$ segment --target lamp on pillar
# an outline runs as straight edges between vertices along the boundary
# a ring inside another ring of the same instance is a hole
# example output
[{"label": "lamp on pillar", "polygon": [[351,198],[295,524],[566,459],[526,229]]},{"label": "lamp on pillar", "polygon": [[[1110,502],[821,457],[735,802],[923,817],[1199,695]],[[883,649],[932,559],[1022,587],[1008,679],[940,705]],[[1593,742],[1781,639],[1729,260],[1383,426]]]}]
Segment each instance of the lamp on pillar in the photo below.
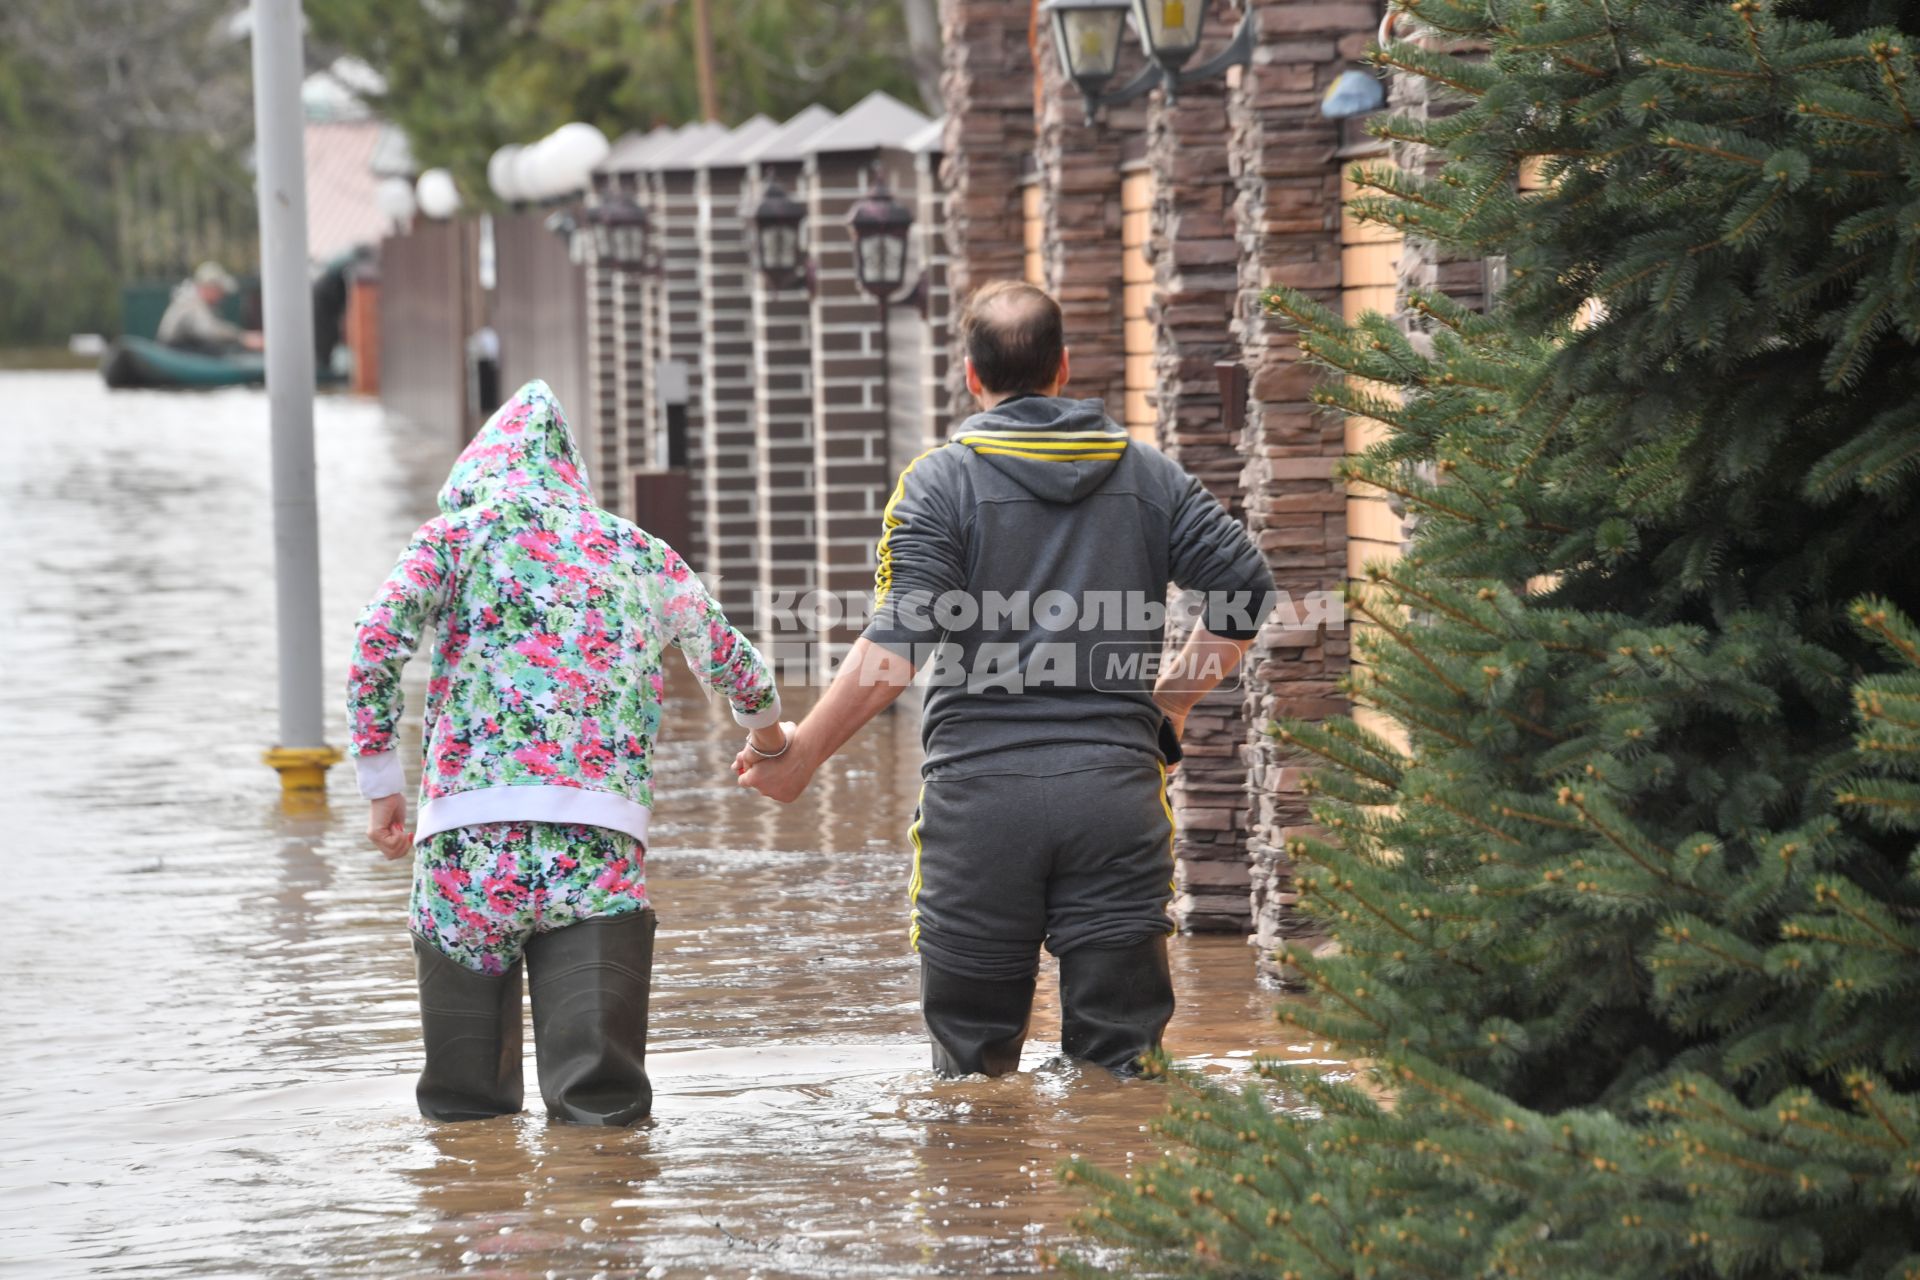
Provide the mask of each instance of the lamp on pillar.
[{"label": "lamp on pillar", "polygon": [[658,263],[651,251],[650,238],[650,222],[646,211],[635,201],[623,194],[614,194],[592,207],[588,212],[593,258],[599,264],[627,274],[648,274],[658,271]]},{"label": "lamp on pillar", "polygon": [[[905,280],[908,255],[908,239],[914,220],[913,214],[893,197],[885,182],[881,178],[851,210],[848,219],[854,249],[856,276],[862,289],[885,305],[891,305]],[[924,293],[925,281],[923,276],[911,293],[899,302],[918,302]]]},{"label": "lamp on pillar", "polygon": [[1146,74],[1112,96],[1104,95],[1105,87],[1117,70],[1130,0],[1047,0],[1042,9],[1052,15],[1055,45],[1067,77],[1079,88],[1085,104],[1088,122],[1092,123],[1099,108],[1139,96],[1158,82],[1157,69],[1149,67]]},{"label": "lamp on pillar", "polygon": [[894,199],[883,176],[878,176],[866,195],[851,208],[848,218],[857,282],[879,305],[882,402],[882,416],[891,414],[890,311],[895,304],[912,303],[926,316],[928,293],[925,273],[903,294],[908,258],[908,239],[915,218],[911,211]]},{"label": "lamp on pillar", "polygon": [[1208,0],[1132,0],[1134,23],[1148,58],[1170,77],[1176,76],[1197,51]]},{"label": "lamp on pillar", "polygon": [[[1170,103],[1180,88],[1224,75],[1230,68],[1250,64],[1255,43],[1255,9],[1250,5],[1229,45],[1221,53],[1188,71],[1185,65],[1197,54],[1209,0],[1045,0],[1042,8],[1054,17],[1056,42],[1067,73],[1083,93],[1090,123],[1099,107],[1128,103],[1157,86],[1163,88]],[[1149,63],[1135,79],[1117,91],[1102,92],[1117,66],[1121,14],[1128,9]]]},{"label": "lamp on pillar", "polygon": [[755,264],[770,288],[777,291],[802,285],[811,291],[811,262],[806,258],[800,229],[807,216],[807,206],[792,198],[776,180],[771,183],[749,216],[753,231],[752,247]]}]

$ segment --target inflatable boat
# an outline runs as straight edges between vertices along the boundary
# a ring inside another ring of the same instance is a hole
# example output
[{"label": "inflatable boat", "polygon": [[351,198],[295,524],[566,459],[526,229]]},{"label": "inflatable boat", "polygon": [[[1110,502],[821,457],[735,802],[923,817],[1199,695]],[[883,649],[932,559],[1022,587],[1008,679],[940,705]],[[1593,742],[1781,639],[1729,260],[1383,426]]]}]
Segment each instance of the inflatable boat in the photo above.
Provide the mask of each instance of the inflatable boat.
[{"label": "inflatable boat", "polygon": [[115,389],[138,388],[182,389],[258,385],[265,383],[265,361],[259,352],[240,352],[216,356],[176,349],[149,339],[127,336],[112,343],[102,357],[100,369],[107,386]]}]

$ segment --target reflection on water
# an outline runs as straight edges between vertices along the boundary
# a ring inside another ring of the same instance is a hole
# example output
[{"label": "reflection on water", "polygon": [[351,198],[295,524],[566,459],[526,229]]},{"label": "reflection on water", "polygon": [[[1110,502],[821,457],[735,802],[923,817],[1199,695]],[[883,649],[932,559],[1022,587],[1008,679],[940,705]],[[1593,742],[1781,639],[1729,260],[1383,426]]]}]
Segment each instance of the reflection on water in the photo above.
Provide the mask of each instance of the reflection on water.
[{"label": "reflection on water", "polygon": [[[1052,1180],[1064,1155],[1090,1151],[1117,1167],[1143,1153],[1164,1092],[1050,1060],[1058,1010],[1044,994],[1023,1073],[999,1081],[940,1082],[928,1074],[903,926],[904,832],[916,785],[916,726],[898,713],[869,729],[804,802],[784,810],[738,792],[726,771],[738,731],[688,680],[677,682],[660,763],[650,882],[662,920],[652,1028],[655,1119],[634,1132],[548,1127],[538,1109],[516,1118],[435,1128],[414,1114],[415,1011],[404,920],[407,868],[380,862],[356,835],[365,811],[338,769],[330,814],[284,816],[259,755],[274,731],[265,397],[253,392],[106,395],[92,375],[4,374],[6,467],[0,471],[0,747],[14,774],[0,796],[0,840],[15,942],[0,996],[0,1270],[24,1276],[984,1276],[1035,1272],[1076,1202]],[[430,504],[453,448],[392,426],[365,403],[324,399],[317,416],[330,690],[339,686],[352,615]],[[1173,956],[1182,1005],[1169,1047],[1219,1073],[1243,1070],[1252,1049],[1303,1059],[1315,1048],[1273,1022],[1238,939],[1177,939]]]}]

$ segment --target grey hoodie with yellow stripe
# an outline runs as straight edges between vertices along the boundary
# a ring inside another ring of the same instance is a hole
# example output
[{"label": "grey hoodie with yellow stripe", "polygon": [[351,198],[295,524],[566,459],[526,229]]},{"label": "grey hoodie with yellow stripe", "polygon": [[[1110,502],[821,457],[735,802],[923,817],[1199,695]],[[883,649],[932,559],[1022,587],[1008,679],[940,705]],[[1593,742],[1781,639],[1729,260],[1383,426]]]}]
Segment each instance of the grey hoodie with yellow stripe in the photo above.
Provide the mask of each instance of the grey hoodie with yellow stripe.
[{"label": "grey hoodie with yellow stripe", "polygon": [[967,419],[946,444],[919,457],[903,471],[887,508],[879,546],[874,613],[864,635],[890,650],[911,656],[929,686],[923,723],[927,773],[990,753],[1044,746],[1109,748],[1161,756],[1161,715],[1151,699],[1169,584],[1197,594],[1207,630],[1229,638],[1252,638],[1271,604],[1274,579],[1246,531],[1191,474],[1151,446],[1138,444],[1107,418],[1101,401],[1021,396]]}]

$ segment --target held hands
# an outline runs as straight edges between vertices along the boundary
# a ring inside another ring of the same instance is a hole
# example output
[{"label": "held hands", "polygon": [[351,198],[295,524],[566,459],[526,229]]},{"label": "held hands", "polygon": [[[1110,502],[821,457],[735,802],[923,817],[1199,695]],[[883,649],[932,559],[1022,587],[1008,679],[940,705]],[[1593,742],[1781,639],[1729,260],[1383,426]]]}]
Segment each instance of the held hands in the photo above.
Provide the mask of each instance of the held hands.
[{"label": "held hands", "polygon": [[412,833],[406,830],[406,799],[401,793],[372,800],[367,834],[368,838],[386,860],[396,860],[410,855],[413,841]]},{"label": "held hands", "polygon": [[782,803],[790,803],[802,793],[810,782],[816,768],[797,736],[798,725],[785,721],[776,730],[754,731],[749,737],[750,746],[739,753],[733,765],[740,785]]}]

